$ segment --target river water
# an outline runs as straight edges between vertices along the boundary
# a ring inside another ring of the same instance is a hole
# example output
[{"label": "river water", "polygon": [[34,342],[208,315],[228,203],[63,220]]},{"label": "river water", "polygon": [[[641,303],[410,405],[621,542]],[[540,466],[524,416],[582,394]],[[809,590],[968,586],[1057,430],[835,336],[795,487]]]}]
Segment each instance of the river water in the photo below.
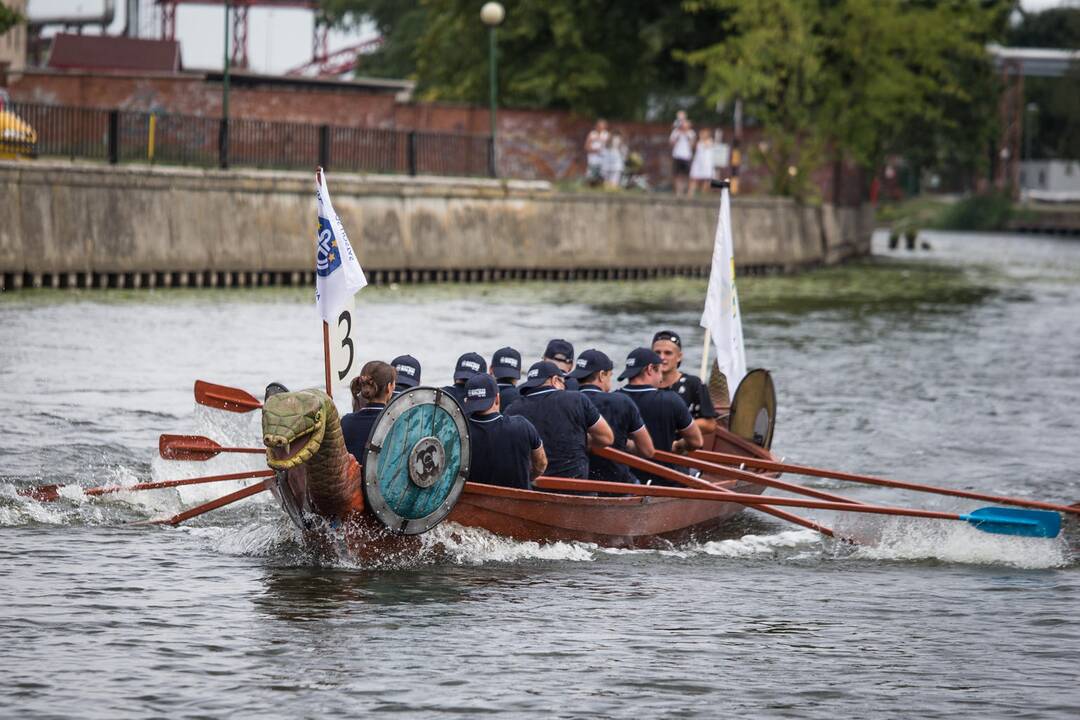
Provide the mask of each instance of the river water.
[{"label": "river water", "polygon": [[[151,291],[147,292],[27,292],[0,296],[0,717],[353,717],[370,714],[469,717],[490,713],[545,717],[1076,717],[1080,711],[1080,633],[1073,621],[1080,603],[1076,524],[1056,541],[987,535],[964,524],[805,512],[862,539],[856,550],[748,510],[725,539],[655,551],[607,551],[590,545],[518,543],[444,524],[430,541],[444,548],[410,566],[374,568],[317,564],[298,545],[280,511],[263,495],[174,528],[130,525],[234,489],[217,484],[87,499],[77,486],[185,477],[259,467],[259,457],[223,456],[206,463],[167,463],[154,457],[158,433],[199,433],[236,446],[256,441],[258,419],[195,407],[190,386],[196,377],[259,391],[271,379],[297,388],[321,383],[321,337],[309,290]],[[772,369],[780,398],[774,450],[792,461],[1067,503],[1080,501],[1076,462],[1080,392],[1080,242],[1044,238],[929,234],[930,251],[888,251],[877,237],[873,260],[796,276],[740,279],[749,365]],[[358,297],[362,360],[410,351],[422,360],[427,381],[443,383],[458,353],[513,344],[533,359],[555,335],[620,358],[663,326],[683,332],[689,368],[699,364],[704,281],[366,288]],[[870,501],[963,511],[986,504],[815,480],[812,484]],[[16,491],[40,483],[71,483],[58,503],[37,503]]]}]

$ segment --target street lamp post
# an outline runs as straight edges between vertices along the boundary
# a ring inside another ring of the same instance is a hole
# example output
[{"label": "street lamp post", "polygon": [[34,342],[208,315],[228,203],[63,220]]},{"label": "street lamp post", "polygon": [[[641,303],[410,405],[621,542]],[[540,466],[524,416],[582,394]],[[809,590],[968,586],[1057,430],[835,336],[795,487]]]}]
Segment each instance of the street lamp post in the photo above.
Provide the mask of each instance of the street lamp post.
[{"label": "street lamp post", "polygon": [[489,74],[490,96],[490,160],[491,164],[490,173],[493,177],[497,175],[497,167],[495,154],[497,134],[496,122],[497,104],[497,75],[496,71],[497,59],[497,49],[496,38],[497,28],[503,21],[505,17],[505,10],[501,3],[492,1],[484,4],[481,9],[480,14],[482,22],[489,27]]},{"label": "street lamp post", "polygon": [[1032,160],[1032,152],[1031,147],[1034,128],[1034,122],[1033,117],[1037,115],[1039,109],[1037,103],[1031,102],[1026,105],[1026,116],[1024,124],[1025,136],[1025,155],[1024,159],[1029,161]]},{"label": "street lamp post", "polygon": [[229,85],[230,81],[229,22],[230,0],[224,0],[224,52],[223,75],[222,118],[219,133],[219,166],[223,169],[228,169],[229,143]]}]

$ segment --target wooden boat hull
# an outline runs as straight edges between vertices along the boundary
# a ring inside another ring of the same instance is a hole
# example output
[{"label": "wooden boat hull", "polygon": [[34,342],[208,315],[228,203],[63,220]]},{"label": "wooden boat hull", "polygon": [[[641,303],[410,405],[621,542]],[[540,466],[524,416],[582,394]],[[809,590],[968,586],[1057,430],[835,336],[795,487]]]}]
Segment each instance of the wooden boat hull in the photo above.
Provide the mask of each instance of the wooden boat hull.
[{"label": "wooden boat hull", "polygon": [[[664,547],[694,539],[705,540],[718,536],[726,522],[745,508],[737,504],[666,498],[644,497],[592,497],[513,489],[469,482],[447,520],[471,527],[478,527],[516,540],[541,542],[574,541],[594,543],[605,547],[628,548]],[[761,493],[762,486],[729,482],[722,486],[740,492]]]},{"label": "wooden boat hull", "polygon": [[[722,535],[727,522],[746,508],[740,504],[672,498],[613,496],[598,497],[515,489],[468,482],[447,519],[464,526],[480,528],[516,540],[542,542],[577,541],[617,548],[658,548],[694,540],[708,540]],[[329,527],[323,522],[312,522],[312,507],[306,500],[306,470],[301,467],[282,474],[270,487],[286,511],[303,532],[306,543],[325,552],[346,553],[365,562],[387,556],[397,556],[419,547],[416,536],[393,535],[370,511],[353,513],[345,522]],[[706,447],[719,451],[775,459],[769,452],[722,429],[706,440]],[[703,478],[734,492],[761,494],[765,486],[707,475]]]},{"label": "wooden boat hull", "polygon": [[[483,528],[492,532],[519,540],[540,542],[575,541],[595,543],[604,547],[633,548],[662,547],[694,539],[706,540],[722,534],[725,523],[745,509],[742,505],[709,501],[640,497],[592,497],[515,489],[468,483],[448,519],[466,526]],[[716,434],[705,438],[705,446],[715,451],[774,459],[771,453],[721,428]],[[703,477],[722,488],[737,492],[761,494],[765,486],[707,475]]]}]

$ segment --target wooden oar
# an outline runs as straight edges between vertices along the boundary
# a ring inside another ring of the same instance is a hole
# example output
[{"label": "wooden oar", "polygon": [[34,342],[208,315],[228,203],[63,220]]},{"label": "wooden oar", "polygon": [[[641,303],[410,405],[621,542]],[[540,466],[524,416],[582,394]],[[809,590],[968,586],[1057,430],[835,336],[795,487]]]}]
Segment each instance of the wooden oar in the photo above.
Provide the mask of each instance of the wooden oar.
[{"label": "wooden oar", "polygon": [[[274,471],[270,470],[260,470],[176,480],[150,482],[124,486],[120,485],[102,486],[85,488],[81,491],[87,495],[95,496],[124,491],[133,491],[159,489],[198,484],[263,477],[273,477]],[[59,500],[59,484],[52,484],[19,491],[19,494],[40,501],[47,502]]]},{"label": "wooden oar", "polygon": [[268,481],[262,481],[203,504],[191,508],[166,519],[143,521],[134,524],[168,524],[174,526],[189,519],[264,491],[269,489]]},{"label": "wooden oar", "polygon": [[[732,491],[701,479],[691,477],[649,460],[609,447],[591,449],[592,454],[617,462],[646,471],[669,480],[689,487],[724,493],[734,493]],[[760,511],[778,518],[816,531],[829,537],[835,537],[834,531],[823,525],[776,508],[760,507]],[[611,490],[603,490],[600,492],[616,492]]]},{"label": "wooden oar", "polygon": [[761,474],[744,471],[718,464],[679,454],[659,450],[655,452],[654,459],[725,476],[824,500],[843,503],[861,504],[859,501],[830,493],[778,480]]},{"label": "wooden oar", "polygon": [[174,460],[204,461],[214,457],[220,453],[238,453],[265,454],[266,448],[224,447],[206,436],[162,434],[159,439],[159,451],[162,458]]},{"label": "wooden oar", "polygon": [[241,389],[215,384],[196,379],[194,387],[195,398],[197,403],[219,409],[237,413],[246,413],[262,407],[262,402],[249,393]]},{"label": "wooden oar", "polygon": [[698,450],[690,454],[694,457],[719,463],[742,464],[762,469],[835,479],[846,481],[980,500],[1008,505],[1071,513],[1080,514],[1080,505],[1068,506],[1003,496],[999,496],[969,491],[894,480],[845,472],[792,464],[711,451]]},{"label": "wooden oar", "polygon": [[672,497],[737,503],[756,507],[774,505],[936,519],[967,522],[977,529],[991,533],[1030,537],[1053,538],[1060,532],[1061,516],[1055,512],[1009,508],[986,507],[965,514],[864,504],[860,505],[738,493],[727,493],[705,490],[566,479],[549,477],[540,477],[532,483],[540,489],[588,492],[611,492],[653,497]]}]

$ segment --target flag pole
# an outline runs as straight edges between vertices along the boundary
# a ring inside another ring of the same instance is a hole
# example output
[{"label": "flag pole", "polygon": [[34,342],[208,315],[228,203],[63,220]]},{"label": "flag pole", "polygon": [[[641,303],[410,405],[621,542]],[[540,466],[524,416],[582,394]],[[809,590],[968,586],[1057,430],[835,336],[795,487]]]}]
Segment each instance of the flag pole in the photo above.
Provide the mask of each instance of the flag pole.
[{"label": "flag pole", "polygon": [[323,328],[323,344],[324,358],[325,380],[326,392],[328,396],[332,397],[331,362],[330,354],[329,331],[329,326],[325,319],[322,323]]},{"label": "flag pole", "polygon": [[[355,346],[350,336],[353,330],[352,311],[355,293],[367,285],[367,281],[340,219],[330,200],[323,168],[317,166],[315,178],[319,225],[316,238],[315,259],[316,304],[322,321],[325,383],[327,395],[331,396],[335,371],[339,380],[347,377],[355,359]],[[340,341],[342,349],[348,350],[348,361],[340,358],[343,368],[335,368],[331,348],[329,322],[332,318],[337,324],[334,342]],[[343,322],[347,328],[342,337],[341,330]]]},{"label": "flag pole", "polygon": [[708,382],[706,375],[710,350],[711,332],[707,327],[704,334],[703,354],[702,355],[701,369],[699,377]]},{"label": "flag pole", "polygon": [[[325,386],[327,395],[332,397],[331,363],[329,339],[329,326],[327,321],[323,320],[322,325],[324,365]],[[323,168],[319,165],[316,169],[316,182],[317,186],[322,184],[323,180]]]}]

